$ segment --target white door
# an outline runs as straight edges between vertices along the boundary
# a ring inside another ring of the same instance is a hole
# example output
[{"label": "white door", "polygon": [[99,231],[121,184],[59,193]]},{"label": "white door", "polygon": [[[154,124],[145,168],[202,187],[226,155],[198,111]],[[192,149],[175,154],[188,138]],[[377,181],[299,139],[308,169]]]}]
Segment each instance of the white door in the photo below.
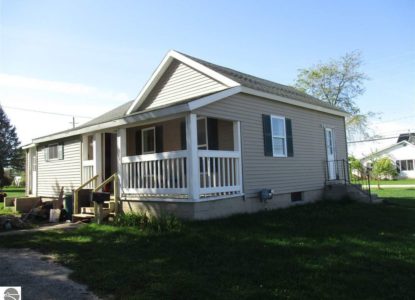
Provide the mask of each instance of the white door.
[{"label": "white door", "polygon": [[333,130],[330,128],[325,128],[326,151],[327,155],[327,163],[328,179],[331,180],[335,180],[336,178],[336,174],[335,149],[335,145],[334,141]]},{"label": "white door", "polygon": [[31,195],[37,195],[37,151],[35,147],[34,147],[30,149],[30,162],[31,174],[30,187],[30,191]]}]

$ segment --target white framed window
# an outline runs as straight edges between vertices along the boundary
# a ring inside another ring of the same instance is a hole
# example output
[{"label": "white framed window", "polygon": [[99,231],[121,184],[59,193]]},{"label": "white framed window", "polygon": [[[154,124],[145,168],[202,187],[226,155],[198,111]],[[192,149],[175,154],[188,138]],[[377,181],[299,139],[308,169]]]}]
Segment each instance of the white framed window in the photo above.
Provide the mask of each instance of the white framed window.
[{"label": "white framed window", "polygon": [[271,126],[272,140],[273,156],[276,157],[287,157],[287,145],[286,130],[285,126],[286,122],[285,121],[285,117],[272,115],[271,118]]},{"label": "white framed window", "polygon": [[398,166],[399,171],[413,171],[414,169],[414,160],[397,160],[396,163],[397,168]]},{"label": "white framed window", "polygon": [[142,146],[142,154],[150,154],[155,153],[156,146],[155,145],[156,138],[155,137],[155,127],[150,127],[141,130]]},{"label": "white framed window", "polygon": [[197,120],[197,135],[198,145],[198,149],[202,150],[206,150],[208,149],[208,145],[207,118],[205,117],[198,117]]},{"label": "white framed window", "polygon": [[58,153],[58,149],[59,145],[56,143],[54,144],[49,144],[48,147],[48,158],[49,160],[58,159],[59,157]]}]

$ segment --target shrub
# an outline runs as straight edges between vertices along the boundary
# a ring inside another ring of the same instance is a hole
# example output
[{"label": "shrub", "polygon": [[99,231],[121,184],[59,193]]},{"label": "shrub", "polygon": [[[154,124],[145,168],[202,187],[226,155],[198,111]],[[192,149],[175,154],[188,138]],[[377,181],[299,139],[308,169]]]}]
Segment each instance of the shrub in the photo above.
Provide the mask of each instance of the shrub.
[{"label": "shrub", "polygon": [[390,158],[384,157],[375,161],[373,164],[372,174],[378,182],[378,187],[380,190],[380,180],[388,178],[389,179],[393,179],[397,174],[396,166],[393,163]]},{"label": "shrub", "polygon": [[115,217],[114,223],[116,226],[129,227],[137,227],[143,230],[148,230],[156,232],[163,232],[180,231],[182,227],[182,222],[176,217],[172,215],[165,215],[158,217],[149,214],[145,212],[134,212],[130,213],[120,214]]},{"label": "shrub", "polygon": [[364,167],[361,162],[361,161],[352,156],[349,157],[349,161],[351,172],[352,180],[361,180],[363,177],[364,171]]}]

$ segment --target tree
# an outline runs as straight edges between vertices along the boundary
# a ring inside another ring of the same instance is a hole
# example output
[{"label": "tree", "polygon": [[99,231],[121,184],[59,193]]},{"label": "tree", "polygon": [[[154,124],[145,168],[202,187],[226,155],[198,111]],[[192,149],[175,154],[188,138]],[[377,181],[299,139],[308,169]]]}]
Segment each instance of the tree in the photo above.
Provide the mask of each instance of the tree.
[{"label": "tree", "polygon": [[360,160],[359,160],[353,156],[351,156],[350,155],[349,160],[350,165],[351,173],[352,178],[354,176],[358,178],[359,180],[363,178],[364,171],[364,167]]},{"label": "tree", "polygon": [[356,98],[365,92],[364,83],[368,78],[366,74],[360,71],[363,62],[361,52],[357,51],[353,51],[336,60],[332,60],[327,63],[320,63],[309,68],[299,70],[295,84],[296,88],[323,101],[338,107],[348,112],[351,116],[347,118],[347,133],[349,137],[362,133],[366,138],[369,134],[367,128],[367,124],[369,119],[374,113],[362,114],[355,102]]},{"label": "tree", "polygon": [[10,167],[21,171],[24,167],[24,161],[21,148],[19,148],[20,142],[17,136],[15,127],[11,125],[9,120],[3,109],[0,104],[0,188],[4,186],[5,179],[4,176],[4,167]]},{"label": "tree", "polygon": [[394,164],[388,157],[382,157],[382,158],[375,160],[372,165],[372,173],[375,178],[377,181],[378,185],[378,189],[380,189],[380,180],[384,178],[392,178],[396,176],[397,174],[396,166]]}]

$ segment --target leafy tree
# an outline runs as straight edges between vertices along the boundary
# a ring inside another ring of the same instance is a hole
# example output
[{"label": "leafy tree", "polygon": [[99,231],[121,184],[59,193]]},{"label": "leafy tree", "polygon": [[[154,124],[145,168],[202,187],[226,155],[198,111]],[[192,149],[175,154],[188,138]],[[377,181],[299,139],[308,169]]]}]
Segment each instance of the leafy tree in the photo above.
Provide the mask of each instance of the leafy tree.
[{"label": "leafy tree", "polygon": [[397,174],[396,166],[394,164],[388,157],[382,157],[382,158],[375,160],[372,165],[372,174],[375,178],[377,181],[378,185],[378,189],[380,189],[380,181],[382,178],[395,177]]},{"label": "leafy tree", "polygon": [[4,186],[5,179],[4,170],[5,167],[10,167],[21,171],[24,167],[24,158],[22,150],[19,148],[20,142],[17,136],[15,127],[11,125],[9,120],[3,109],[0,104],[0,187]]},{"label": "leafy tree", "polygon": [[350,156],[348,160],[349,160],[350,168],[352,173],[351,175],[352,177],[355,176],[359,179],[362,179],[364,172],[364,167],[360,160],[359,160],[353,156]]},{"label": "leafy tree", "polygon": [[355,102],[356,98],[365,92],[364,83],[368,78],[366,74],[360,71],[363,62],[361,52],[357,51],[353,51],[336,60],[332,60],[327,63],[320,63],[309,68],[304,69],[300,69],[295,82],[295,87],[300,90],[328,103],[338,107],[348,112],[351,116],[347,118],[347,132],[349,137],[362,133],[366,138],[369,134],[367,128],[369,117],[373,116],[374,113],[362,114]]}]

